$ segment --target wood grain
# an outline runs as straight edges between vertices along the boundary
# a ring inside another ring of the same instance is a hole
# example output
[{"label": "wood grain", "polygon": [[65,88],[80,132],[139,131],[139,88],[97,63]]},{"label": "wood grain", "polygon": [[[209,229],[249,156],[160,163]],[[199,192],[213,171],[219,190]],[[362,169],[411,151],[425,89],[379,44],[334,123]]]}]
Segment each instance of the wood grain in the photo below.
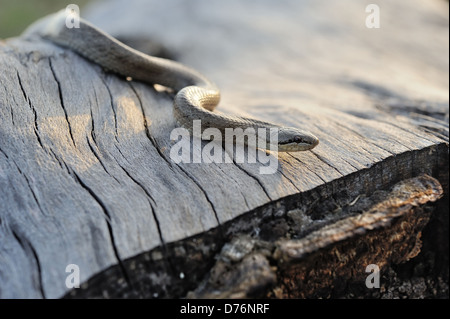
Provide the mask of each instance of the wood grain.
[{"label": "wood grain", "polygon": [[[71,291],[65,285],[67,264],[78,264],[82,283],[100,272],[117,271],[108,289],[100,289],[97,296],[112,290],[132,290],[133,281],[160,270],[131,267],[134,256],[149,253],[150,263],[161,258],[167,261],[168,277],[190,272],[183,268],[183,260],[193,258],[188,249],[180,254],[171,252],[179,241],[204,234],[203,243],[204,253],[197,262],[206,270],[215,252],[232,229],[259,227],[264,216],[293,209],[314,210],[320,202],[333,196],[348,204],[359,195],[386,188],[401,180],[426,173],[437,178],[448,191],[448,173],[442,169],[448,161],[448,3],[443,1],[379,1],[382,23],[380,29],[366,29],[365,5],[354,1],[259,1],[255,3],[236,1],[130,1],[116,1],[95,3],[81,15],[116,36],[135,36],[160,43],[178,60],[201,71],[221,87],[222,101],[217,110],[303,128],[316,134],[322,142],[311,152],[279,154],[279,167],[274,175],[260,175],[258,164],[174,163],[170,157],[170,131],[176,127],[172,115],[172,96],[143,83],[134,82],[106,72],[72,52],[38,39],[28,40],[18,37],[0,43],[0,298],[58,298]],[[247,215],[256,217],[245,226],[234,220]],[[201,266],[192,272],[189,284],[194,284]],[[333,209],[325,208],[323,214],[333,215]],[[178,295],[186,294],[187,288],[179,288]],[[148,279],[162,285],[163,279]]]}]

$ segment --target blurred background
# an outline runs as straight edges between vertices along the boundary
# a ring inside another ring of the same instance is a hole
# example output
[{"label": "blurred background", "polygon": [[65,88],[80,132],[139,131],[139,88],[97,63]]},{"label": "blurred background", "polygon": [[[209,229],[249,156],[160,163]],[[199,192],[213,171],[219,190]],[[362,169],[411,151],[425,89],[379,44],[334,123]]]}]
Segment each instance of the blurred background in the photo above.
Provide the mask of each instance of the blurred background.
[{"label": "blurred background", "polygon": [[[198,70],[214,80],[223,92],[223,104],[228,106],[228,112],[242,112],[241,105],[251,103],[261,108],[260,96],[266,105],[269,94],[274,106],[280,103],[280,93],[291,90],[296,98],[286,99],[283,104],[295,108],[302,104],[311,113],[315,106],[332,106],[343,111],[361,109],[370,104],[374,92],[385,98],[396,96],[406,97],[410,100],[425,101],[448,104],[448,1],[444,0],[378,0],[374,1],[346,0],[282,0],[278,1],[268,0],[248,1],[236,0],[37,0],[0,0],[0,39],[17,36],[34,21],[46,15],[65,8],[70,3],[79,5],[81,16],[120,40],[146,53],[172,58]],[[381,28],[373,29],[366,27],[366,5],[376,3],[381,9]],[[152,45],[148,51],[137,45]],[[257,109],[249,105],[248,111]]]},{"label": "blurred background", "polygon": [[[0,38],[6,38],[19,35],[28,25],[37,19],[51,13],[64,8],[74,1],[48,0],[0,0]],[[87,3],[93,1],[85,0],[77,0],[76,3],[82,8]]]}]

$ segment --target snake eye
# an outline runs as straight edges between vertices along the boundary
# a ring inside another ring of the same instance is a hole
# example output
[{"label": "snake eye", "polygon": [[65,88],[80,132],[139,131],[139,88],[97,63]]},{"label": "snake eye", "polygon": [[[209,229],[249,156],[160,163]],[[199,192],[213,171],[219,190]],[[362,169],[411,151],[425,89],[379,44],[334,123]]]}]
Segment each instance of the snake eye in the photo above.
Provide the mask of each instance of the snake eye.
[{"label": "snake eye", "polygon": [[295,136],[294,138],[294,142],[297,143],[303,143],[303,139],[299,136]]}]

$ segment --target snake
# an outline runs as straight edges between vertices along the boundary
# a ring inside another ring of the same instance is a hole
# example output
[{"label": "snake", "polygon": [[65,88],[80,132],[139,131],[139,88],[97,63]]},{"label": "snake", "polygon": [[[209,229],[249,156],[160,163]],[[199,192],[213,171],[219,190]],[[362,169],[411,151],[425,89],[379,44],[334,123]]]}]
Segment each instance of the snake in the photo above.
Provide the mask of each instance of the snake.
[{"label": "snake", "polygon": [[[293,152],[310,150],[319,144],[319,139],[310,132],[293,127],[289,127],[245,117],[222,114],[214,111],[220,101],[220,92],[216,85],[199,72],[178,62],[145,54],[126,45],[84,19],[76,15],[79,25],[70,27],[66,23],[70,13],[65,10],[61,10],[38,20],[29,26],[21,36],[28,37],[38,37],[75,52],[87,59],[99,65],[106,71],[118,74],[122,76],[153,85],[157,84],[172,90],[175,94],[173,102],[173,115],[178,124],[192,132],[194,120],[200,120],[203,128],[215,128],[224,134],[227,128],[232,129],[239,128],[248,132],[254,132],[257,138],[266,142],[258,144],[258,148],[283,152]],[[269,134],[275,131],[276,135]]]}]

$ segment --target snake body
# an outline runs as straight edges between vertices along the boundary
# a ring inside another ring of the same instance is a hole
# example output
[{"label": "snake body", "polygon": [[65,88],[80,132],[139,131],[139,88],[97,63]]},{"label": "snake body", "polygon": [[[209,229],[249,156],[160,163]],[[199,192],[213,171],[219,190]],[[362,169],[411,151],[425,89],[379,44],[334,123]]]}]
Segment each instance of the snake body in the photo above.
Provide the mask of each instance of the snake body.
[{"label": "snake body", "polygon": [[[282,126],[249,118],[219,114],[213,111],[220,101],[220,92],[216,86],[204,76],[195,70],[177,62],[144,54],[122,43],[85,20],[80,18],[80,28],[70,28],[66,26],[67,13],[63,10],[38,20],[24,32],[24,37],[37,36],[59,45],[70,49],[101,66],[106,70],[137,80],[152,84],[158,84],[171,89],[176,93],[173,105],[174,117],[180,125],[192,131],[193,120],[201,120],[202,127],[219,129],[223,134],[226,128],[243,128],[241,129],[253,128],[255,133],[259,134],[261,128],[265,129],[266,145],[257,145],[268,150],[276,148],[279,152],[288,151],[302,151],[314,148],[320,142],[312,133],[295,128]],[[271,138],[269,132],[271,128],[278,129],[278,139]]]}]

